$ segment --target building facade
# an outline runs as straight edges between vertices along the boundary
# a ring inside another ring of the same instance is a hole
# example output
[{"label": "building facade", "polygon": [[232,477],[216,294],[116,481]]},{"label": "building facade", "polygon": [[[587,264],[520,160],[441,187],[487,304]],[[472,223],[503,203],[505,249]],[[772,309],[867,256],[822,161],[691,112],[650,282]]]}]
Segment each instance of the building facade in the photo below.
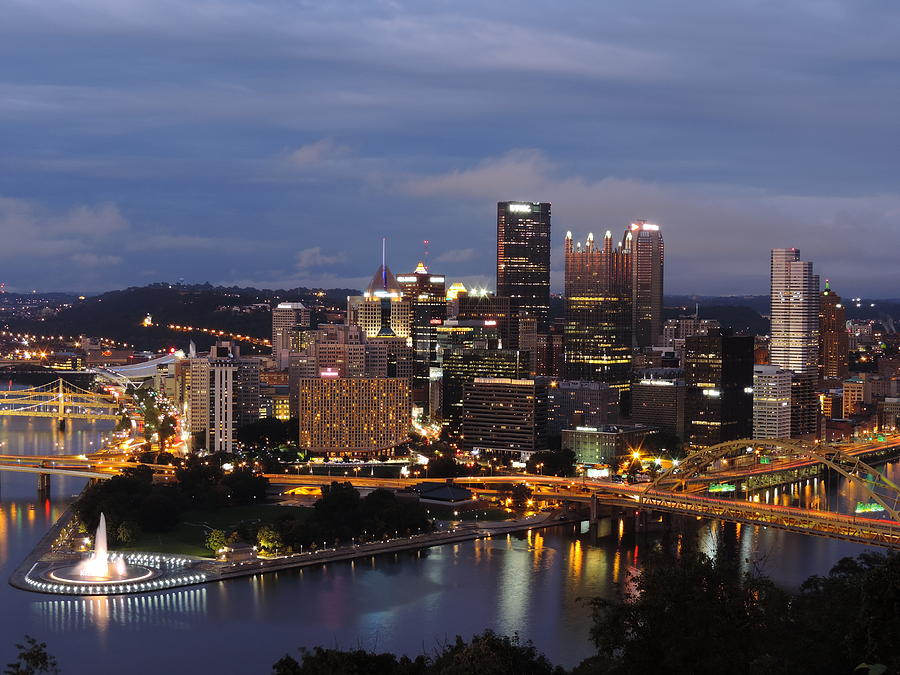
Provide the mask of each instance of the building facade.
[{"label": "building facade", "polygon": [[571,233],[567,233],[565,244],[565,339],[564,370],[566,379],[604,382],[621,393],[630,388],[632,357],[632,333],[631,252],[623,246],[613,247],[611,232],[607,231],[601,247],[595,246],[592,233],[588,235],[585,245],[573,243]]},{"label": "building facade", "polygon": [[482,455],[510,455],[523,461],[534,452],[546,449],[547,400],[545,383],[531,379],[493,378],[476,378],[464,385],[463,416],[461,446],[467,451]]},{"label": "building facade", "polygon": [[410,381],[406,378],[345,378],[327,376],[312,378],[302,378],[299,382],[299,447],[315,453],[330,455],[366,458],[390,453],[394,448],[407,440],[410,428]]},{"label": "building facade", "polygon": [[819,431],[819,407],[816,393],[819,371],[819,277],[813,273],[813,263],[800,260],[799,250],[793,248],[772,249],[770,271],[771,315],[771,337],[769,347],[769,364],[793,372],[792,399],[792,437],[815,437]]},{"label": "building facade", "polygon": [[638,347],[652,347],[661,343],[663,315],[664,269],[664,244],[662,234],[658,225],[640,220],[630,224],[623,238],[623,248],[630,249],[632,261],[631,265],[632,277],[633,335],[634,345]]},{"label": "building facade", "polygon": [[298,352],[302,347],[302,333],[311,327],[311,314],[309,309],[299,302],[281,302],[272,309],[272,354],[278,369],[282,370],[288,368],[290,352]]},{"label": "building facade", "polygon": [[775,366],[755,365],[753,369],[753,438],[764,439],[789,438],[791,433],[791,402],[792,372]]},{"label": "building facade", "polygon": [[436,330],[447,317],[446,283],[445,276],[431,273],[423,262],[419,262],[412,273],[398,276],[397,281],[405,298],[410,302],[412,316],[411,321],[412,347],[415,354],[415,368],[412,380],[414,402],[424,407],[424,412],[428,413],[428,386],[430,369],[438,366],[437,357],[437,337]]},{"label": "building facade", "polygon": [[749,336],[720,335],[692,336],[685,340],[686,423],[687,442],[693,446],[702,447],[749,436],[752,431],[753,338]]},{"label": "building facade", "polygon": [[846,311],[841,299],[830,287],[828,280],[826,280],[825,287],[821,294],[819,316],[820,339],[819,354],[820,380],[845,379],[849,374],[849,335],[846,324]]},{"label": "building facade", "polygon": [[571,449],[575,454],[577,463],[584,466],[599,465],[614,467],[625,461],[630,461],[633,452],[639,451],[645,437],[657,431],[657,428],[640,425],[609,425],[598,427],[581,427],[563,430],[563,447]]},{"label": "building facade", "polygon": [[444,352],[441,371],[442,391],[442,422],[454,431],[458,431],[462,423],[464,386],[478,378],[522,379],[528,377],[529,369],[529,361],[528,354],[517,350],[456,348]]},{"label": "building facade", "polygon": [[383,264],[378,269],[369,285],[362,296],[349,296],[345,324],[361,326],[367,337],[399,337],[410,339],[412,326],[412,308],[409,300],[403,297],[403,291],[390,269]]},{"label": "building facade", "polygon": [[655,369],[642,372],[631,384],[631,418],[634,423],[655,427],[663,432],[675,435],[683,441],[686,437],[685,431],[686,413],[686,385],[683,371],[676,369]]},{"label": "building facade", "polygon": [[537,318],[539,332],[546,333],[549,328],[550,265],[551,233],[551,203],[508,202],[497,202],[497,260],[496,295],[510,298],[513,311]]}]

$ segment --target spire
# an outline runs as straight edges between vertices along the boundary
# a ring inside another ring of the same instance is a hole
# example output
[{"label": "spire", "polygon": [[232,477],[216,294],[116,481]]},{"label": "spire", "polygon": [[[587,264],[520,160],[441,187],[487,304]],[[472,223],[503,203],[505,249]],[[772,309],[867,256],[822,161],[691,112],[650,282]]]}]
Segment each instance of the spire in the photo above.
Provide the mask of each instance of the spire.
[{"label": "spire", "polygon": [[381,266],[382,274],[383,290],[387,291],[387,278],[386,255],[386,239],[384,236],[382,239],[382,262]]}]

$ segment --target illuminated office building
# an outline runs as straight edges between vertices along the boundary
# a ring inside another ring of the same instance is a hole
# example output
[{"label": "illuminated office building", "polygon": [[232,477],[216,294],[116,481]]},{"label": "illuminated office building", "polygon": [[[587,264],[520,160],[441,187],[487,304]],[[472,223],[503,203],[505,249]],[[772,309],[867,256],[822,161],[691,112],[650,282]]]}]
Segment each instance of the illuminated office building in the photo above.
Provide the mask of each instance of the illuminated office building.
[{"label": "illuminated office building", "polygon": [[396,277],[405,299],[410,303],[412,345],[415,355],[415,371],[412,381],[414,401],[427,409],[429,375],[430,369],[437,366],[437,327],[441,325],[447,315],[446,284],[444,275],[431,274],[423,262],[419,262],[414,272]]},{"label": "illuminated office building", "polygon": [[564,369],[566,379],[605,382],[620,392],[627,391],[630,385],[633,347],[632,332],[631,254],[628,246],[613,246],[611,233],[607,231],[601,247],[596,246],[591,233],[584,246],[573,243],[571,233],[567,233],[565,243],[565,305],[566,311],[564,331],[565,344]]},{"label": "illuminated office building", "polygon": [[390,453],[394,448],[407,440],[411,424],[410,382],[405,378],[342,378],[334,376],[313,377],[299,380],[299,447],[315,453],[366,458]]},{"label": "illuminated office building", "polygon": [[754,339],[750,336],[737,336],[721,334],[686,337],[685,345],[686,423],[687,441],[694,446],[709,446],[725,441],[748,437],[752,430],[752,393],[754,360],[753,355]]},{"label": "illuminated office building", "polygon": [[793,248],[771,250],[770,280],[771,298],[771,338],[769,348],[769,364],[793,372],[791,416],[791,437],[816,437],[819,430],[819,404],[816,390],[819,373],[819,308],[820,304],[819,277],[813,274],[813,263],[799,260],[799,251]]},{"label": "illuminated office building", "polygon": [[551,204],[547,203],[513,202],[497,202],[497,275],[496,292],[497,296],[510,298],[513,311],[538,319],[538,332],[546,333],[549,327]]},{"label": "illuminated office building", "polygon": [[283,302],[272,308],[272,354],[278,369],[282,370],[288,367],[290,353],[299,351],[302,347],[302,333],[310,328],[311,321],[310,310],[301,303],[297,302]]},{"label": "illuminated office building", "polygon": [[846,325],[846,311],[840,297],[830,287],[828,280],[826,280],[825,289],[821,292],[819,316],[820,330],[819,356],[820,364],[820,380],[837,379],[843,380],[849,376],[849,335]]},{"label": "illuminated office building", "polygon": [[349,296],[345,324],[361,326],[367,337],[394,337],[411,338],[412,312],[410,301],[403,296],[403,290],[388,267],[383,262],[377,270],[372,280],[362,296]]},{"label": "illuminated office building", "polygon": [[663,316],[664,244],[659,226],[640,220],[631,224],[624,235],[623,247],[631,252],[633,323],[633,335],[634,345],[638,347],[648,347],[661,345]]}]

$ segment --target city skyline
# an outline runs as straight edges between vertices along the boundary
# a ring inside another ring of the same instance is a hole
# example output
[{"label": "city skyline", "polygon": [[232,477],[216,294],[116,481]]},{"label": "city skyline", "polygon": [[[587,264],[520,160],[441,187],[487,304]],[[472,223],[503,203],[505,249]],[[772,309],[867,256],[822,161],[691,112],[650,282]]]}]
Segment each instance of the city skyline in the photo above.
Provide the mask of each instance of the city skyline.
[{"label": "city skyline", "polygon": [[[167,8],[140,0],[111,13],[93,1],[51,9],[13,2],[1,26],[4,148],[0,196],[3,282],[18,290],[67,290],[39,269],[66,268],[73,290],[92,292],[163,280],[279,288],[311,286],[364,288],[378,236],[389,235],[396,269],[415,263],[429,238],[434,261],[455,277],[490,283],[494,202],[507,199],[541,200],[554,204],[553,287],[562,288],[562,232],[618,230],[642,218],[666,227],[668,291],[672,293],[765,294],[767,283],[757,272],[773,247],[798,246],[849,295],[879,297],[892,281],[890,252],[900,243],[895,217],[900,205],[891,150],[899,136],[889,64],[896,56],[896,7],[758,6],[709,16],[694,6],[677,11],[661,2],[643,6],[637,23],[622,9],[586,3],[561,13],[540,2],[523,7],[456,5],[452,11],[409,4],[276,8],[245,2]],[[235,45],[254,59],[234,59]],[[526,90],[529,104],[510,106]]]}]

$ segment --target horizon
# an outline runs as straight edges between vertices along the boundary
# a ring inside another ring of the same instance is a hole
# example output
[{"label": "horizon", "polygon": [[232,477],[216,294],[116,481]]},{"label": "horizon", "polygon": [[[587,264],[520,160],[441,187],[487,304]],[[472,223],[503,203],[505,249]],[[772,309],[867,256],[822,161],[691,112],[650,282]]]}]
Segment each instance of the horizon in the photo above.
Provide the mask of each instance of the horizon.
[{"label": "horizon", "polygon": [[879,296],[896,283],[894,252],[900,247],[900,194],[892,149],[900,142],[895,63],[900,51],[892,29],[900,18],[900,6],[795,4],[725,10],[652,1],[639,9],[579,2],[564,13],[550,3],[434,6],[405,2],[291,6],[216,0],[203,6],[136,0],[113,11],[103,2],[88,1],[55,7],[13,2],[0,25],[0,120],[6,139],[0,179],[1,282],[21,290],[59,288],[46,270],[64,271],[71,288],[108,290],[164,278],[254,287],[363,286],[380,259],[380,238],[387,235],[390,267],[412,269],[429,239],[432,268],[452,278],[492,287],[494,275],[495,202],[514,197],[553,203],[553,288],[561,288],[563,233],[618,232],[636,218],[661,224],[667,247],[666,289],[673,293],[762,294],[768,287],[768,250],[791,245],[847,295]]}]

